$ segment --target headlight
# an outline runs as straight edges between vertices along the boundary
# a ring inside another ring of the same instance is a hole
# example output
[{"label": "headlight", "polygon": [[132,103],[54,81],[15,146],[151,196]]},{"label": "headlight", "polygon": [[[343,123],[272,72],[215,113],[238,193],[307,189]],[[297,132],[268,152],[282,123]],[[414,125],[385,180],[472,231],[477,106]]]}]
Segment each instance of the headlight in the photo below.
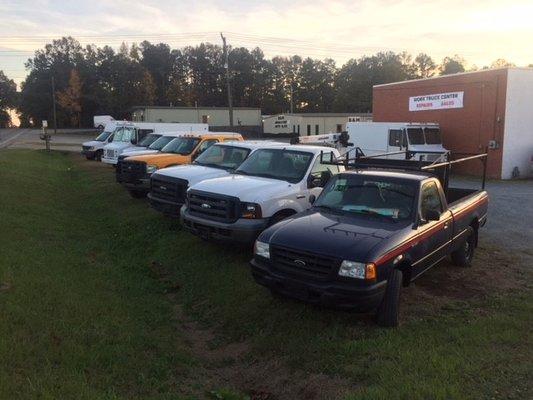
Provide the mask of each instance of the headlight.
[{"label": "headlight", "polygon": [[89,151],[93,151],[94,149],[94,147],[92,146],[88,146],[87,149]]},{"label": "headlight", "polygon": [[367,264],[346,260],[344,260],[341,264],[338,274],[342,276],[359,279],[365,279],[370,280],[376,278],[376,272],[375,265],[371,263]]},{"label": "headlight", "polygon": [[147,165],[146,172],[149,174],[151,174],[155,172],[158,168],[156,165]]},{"label": "headlight", "polygon": [[256,240],[254,247],[254,254],[265,258],[270,259],[270,257],[269,244]]},{"label": "headlight", "polygon": [[262,214],[260,205],[253,203],[241,203],[241,214],[242,218],[252,219],[256,219],[261,218]]}]

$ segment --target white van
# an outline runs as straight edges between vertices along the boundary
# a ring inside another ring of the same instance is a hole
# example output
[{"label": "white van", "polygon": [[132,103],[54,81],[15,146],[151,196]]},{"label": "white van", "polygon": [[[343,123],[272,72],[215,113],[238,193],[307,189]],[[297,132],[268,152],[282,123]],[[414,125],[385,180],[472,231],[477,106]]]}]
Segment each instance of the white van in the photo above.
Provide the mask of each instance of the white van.
[{"label": "white van", "polygon": [[159,123],[137,122],[126,122],[117,125],[114,135],[113,143],[104,146],[103,153],[101,161],[108,164],[117,165],[119,155],[125,151],[137,149],[142,150],[147,146],[139,146],[141,140],[149,134],[160,135],[165,132],[174,132],[179,131],[184,133],[189,132],[208,132],[208,125],[195,123]]},{"label": "white van", "polygon": [[[435,123],[382,122],[348,122],[346,126],[349,137],[348,141],[363,151],[365,155],[383,154],[384,153],[408,151],[421,152],[429,152],[426,154],[416,154],[416,160],[421,159],[431,161],[438,159],[440,155],[446,153],[447,151],[442,144],[439,125]],[[406,157],[405,152],[387,157],[400,159]]]},{"label": "white van", "polygon": [[107,123],[104,129],[94,140],[82,143],[82,149],[81,154],[85,156],[89,160],[95,160],[100,161],[102,156],[104,146],[112,142],[117,123],[114,121]]},{"label": "white van", "polygon": [[103,130],[108,123],[111,122],[115,121],[113,117],[109,115],[97,115],[93,116],[93,122],[94,128],[96,128],[100,130]]}]

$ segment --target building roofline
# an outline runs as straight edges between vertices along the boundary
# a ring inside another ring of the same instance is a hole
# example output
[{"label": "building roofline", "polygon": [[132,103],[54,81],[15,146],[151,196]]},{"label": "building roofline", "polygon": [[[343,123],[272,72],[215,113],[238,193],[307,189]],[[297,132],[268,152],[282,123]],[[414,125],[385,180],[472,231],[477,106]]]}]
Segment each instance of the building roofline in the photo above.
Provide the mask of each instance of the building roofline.
[{"label": "building roofline", "polygon": [[452,74],[436,76],[425,78],[414,79],[396,82],[386,83],[384,84],[374,85],[373,88],[388,86],[399,85],[408,83],[440,79],[458,76],[468,75],[479,74],[490,72],[508,70],[524,70],[533,71],[533,68],[527,67],[501,67],[503,68],[486,69],[474,71],[470,71]]},{"label": "building roofline", "polygon": [[[230,107],[206,106],[193,107],[179,106],[148,106],[138,105],[131,107],[131,110],[146,109],[172,109],[199,110],[203,109],[216,110],[228,110]],[[256,107],[233,107],[234,110],[261,110],[260,108]]]},{"label": "building roofline", "polygon": [[282,115],[286,116],[309,117],[343,117],[372,116],[372,113],[279,113],[281,114],[276,114],[265,116],[263,116],[263,119],[272,118]]}]

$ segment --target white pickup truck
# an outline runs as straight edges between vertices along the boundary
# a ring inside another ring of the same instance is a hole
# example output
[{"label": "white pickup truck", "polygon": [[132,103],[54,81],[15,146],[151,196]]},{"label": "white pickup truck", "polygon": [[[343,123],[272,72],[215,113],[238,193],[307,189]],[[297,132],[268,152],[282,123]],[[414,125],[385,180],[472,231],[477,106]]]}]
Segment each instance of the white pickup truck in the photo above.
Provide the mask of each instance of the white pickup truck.
[{"label": "white pickup truck", "polygon": [[255,151],[229,176],[206,180],[191,186],[188,191],[185,205],[181,209],[181,220],[185,229],[203,238],[251,244],[265,228],[294,214],[308,209],[327,181],[332,175],[344,170],[343,166],[322,164],[320,154],[324,153],[322,160],[329,161],[332,154],[336,158],[340,157],[338,150],[322,146],[288,145],[284,146],[269,146]]},{"label": "white pickup truck", "polygon": [[255,151],[262,148],[277,146],[286,146],[286,144],[266,141],[235,141],[215,144],[202,153],[192,164],[163,168],[152,174],[150,181],[150,192],[148,196],[150,205],[156,210],[173,217],[179,216],[179,212],[185,201],[188,187],[205,180],[227,176],[238,167]]}]

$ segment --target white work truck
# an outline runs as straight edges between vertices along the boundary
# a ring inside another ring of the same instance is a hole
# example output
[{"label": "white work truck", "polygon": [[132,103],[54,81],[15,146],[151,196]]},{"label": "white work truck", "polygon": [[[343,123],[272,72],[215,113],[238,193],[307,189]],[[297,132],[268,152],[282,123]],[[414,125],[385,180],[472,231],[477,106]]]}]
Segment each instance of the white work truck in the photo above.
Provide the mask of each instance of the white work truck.
[{"label": "white work truck", "polygon": [[398,154],[386,156],[387,158],[400,159],[410,157],[408,151],[417,152],[417,159],[432,161],[436,160],[443,154],[449,152],[443,147],[442,143],[439,124],[433,123],[386,122],[348,122],[346,126],[348,136],[348,141],[362,150],[364,154],[368,156],[386,153],[396,152]]},{"label": "white work truck", "polygon": [[100,161],[103,151],[104,146],[112,142],[115,130],[117,125],[115,121],[107,122],[104,129],[94,140],[82,143],[82,149],[81,154],[85,156],[89,160],[95,160]]},{"label": "white work truck", "polygon": [[237,168],[255,151],[262,148],[278,146],[286,146],[286,144],[267,141],[234,141],[214,144],[196,158],[193,164],[170,167],[161,169],[151,175],[150,183],[150,191],[148,195],[150,205],[156,210],[173,217],[178,216],[181,208],[185,201],[188,187],[205,180],[221,177],[228,176]]},{"label": "white work truck", "polygon": [[208,132],[208,124],[184,123],[154,123],[124,122],[122,123],[117,123],[117,127],[114,134],[113,142],[104,147],[101,161],[108,164],[116,165],[120,154],[125,151],[137,149],[141,150],[146,149],[139,146],[141,140],[146,136],[150,134],[160,135],[165,132],[172,132],[179,131],[184,133],[191,132]]},{"label": "white work truck", "polygon": [[314,200],[321,192],[329,177],[345,169],[341,166],[324,164],[320,161],[329,161],[331,157],[338,158],[340,154],[337,149],[321,146],[289,145],[284,146],[274,145],[256,150],[229,176],[205,180],[191,186],[187,192],[186,204],[180,210],[182,224],[186,230],[203,238],[252,244],[259,233],[267,227],[292,215],[310,208]]}]

